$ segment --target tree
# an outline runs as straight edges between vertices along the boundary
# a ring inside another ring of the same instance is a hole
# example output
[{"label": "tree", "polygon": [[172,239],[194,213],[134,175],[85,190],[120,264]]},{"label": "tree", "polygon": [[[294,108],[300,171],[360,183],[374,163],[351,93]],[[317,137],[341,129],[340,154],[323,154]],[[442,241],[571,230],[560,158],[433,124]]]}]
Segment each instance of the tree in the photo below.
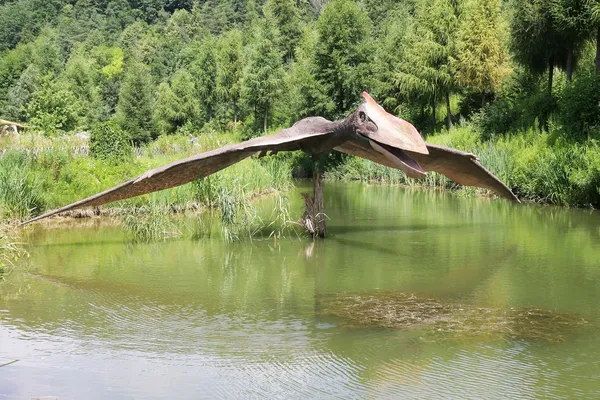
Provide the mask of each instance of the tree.
[{"label": "tree", "polygon": [[593,26],[596,30],[596,55],[595,60],[596,72],[600,74],[600,2],[596,2],[590,1],[589,5],[590,9],[591,17],[591,21],[593,24]]},{"label": "tree", "polygon": [[186,70],[180,70],[173,75],[170,86],[167,82],[162,82],[157,91],[157,97],[154,112],[154,119],[160,133],[172,133],[188,122],[193,122],[197,119],[199,112],[199,104],[196,95],[194,81],[191,75]]},{"label": "tree", "polygon": [[576,62],[576,56],[592,33],[592,11],[589,0],[552,0],[551,15],[554,21],[558,35],[560,35],[560,39],[564,44],[564,49],[566,52],[566,64],[564,68],[566,72],[568,82],[571,82]]},{"label": "tree", "polygon": [[295,4],[295,0],[268,0],[264,7],[267,18],[272,18],[275,22],[280,33],[280,39],[278,45],[280,51],[283,55],[284,59],[291,60],[294,56],[294,51],[302,33],[300,25],[299,11]]},{"label": "tree", "polygon": [[466,12],[466,16],[459,27],[457,35],[456,52],[451,61],[456,74],[456,78],[459,84],[482,94],[482,103],[485,98],[485,93],[491,93],[497,88],[509,72],[507,53],[502,40],[503,33],[502,29],[500,4],[500,0],[472,0]]},{"label": "tree", "polygon": [[256,127],[261,119],[263,131],[267,132],[269,118],[272,112],[274,104],[281,92],[284,74],[282,63],[282,57],[276,46],[279,39],[277,28],[271,19],[267,18],[255,29],[254,42],[251,46],[247,58],[247,64],[244,70],[243,85],[243,95],[249,107],[254,110],[254,123]]},{"label": "tree", "polygon": [[455,53],[456,38],[461,12],[461,2],[449,0],[433,0],[429,2],[418,2],[415,9],[415,24],[407,38],[408,46],[396,77],[398,86],[413,98],[428,100],[432,107],[433,122],[435,127],[436,105],[440,97],[444,96],[447,110],[446,128],[452,127],[450,104],[450,95],[458,89],[455,75],[451,65],[451,58]]},{"label": "tree", "polygon": [[219,37],[217,49],[217,61],[216,92],[219,97],[219,103],[223,104],[224,112],[227,119],[233,117],[234,124],[238,121],[244,63],[243,54],[243,35],[241,31],[237,30],[233,30]]},{"label": "tree", "polygon": [[551,7],[551,2],[544,0],[536,0],[528,1],[512,0],[513,15],[511,19],[511,50],[516,61],[528,68],[531,72],[540,74],[548,69],[548,93],[551,94],[555,67],[560,61],[564,48],[552,18]]},{"label": "tree", "polygon": [[375,78],[374,87],[374,93],[379,102],[388,110],[396,113],[400,112],[401,104],[409,99],[407,95],[397,84],[396,74],[405,55],[409,41],[407,39],[409,34],[413,28],[413,19],[406,8],[403,12],[397,12],[393,13],[380,23],[380,37],[377,41],[377,45],[374,56],[373,74]]},{"label": "tree", "polygon": [[97,74],[96,65],[94,65],[94,60],[82,51],[78,52],[73,52],[65,67],[63,78],[67,84],[71,92],[76,96],[81,107],[82,116],[88,127],[99,120],[102,113],[102,108],[99,91],[96,84],[97,80]]},{"label": "tree", "polygon": [[354,2],[347,0],[333,0],[326,5],[317,22],[317,30],[319,34],[319,39],[315,49],[315,75],[317,79],[326,89],[326,93],[335,102],[334,117],[345,115],[358,100],[361,92],[370,88],[370,71],[369,58],[372,53],[369,49],[371,25],[368,15]]},{"label": "tree", "polygon": [[301,40],[296,48],[295,59],[291,65],[289,74],[287,76],[289,89],[287,98],[288,108],[288,123],[292,123],[308,116],[323,115],[330,115],[335,107],[332,100],[327,95],[325,86],[315,78],[314,52],[318,39],[318,33],[309,25],[305,30]]},{"label": "tree", "polygon": [[21,121],[26,120],[27,116],[27,106],[30,101],[33,94],[39,89],[41,77],[41,73],[37,67],[31,64],[21,75],[15,84],[9,90],[7,106],[5,109],[8,118],[12,120]]},{"label": "tree", "polygon": [[105,113],[99,118],[102,120],[107,120],[109,116],[114,114],[116,111],[121,80],[124,70],[124,59],[125,57],[123,49],[116,47],[97,46],[91,52],[99,71],[97,84],[101,101],[104,107],[103,112]]},{"label": "tree", "polygon": [[56,79],[50,74],[43,78],[39,89],[32,96],[30,101],[27,106],[27,115],[30,121],[31,125],[38,127],[48,134],[55,134],[59,132],[68,132],[74,130],[78,125],[80,121],[81,107],[76,97],[69,89],[65,83]]},{"label": "tree", "polygon": [[215,39],[211,37],[207,37],[200,43],[196,42],[186,50],[191,51],[194,57],[187,68],[193,77],[195,84],[197,98],[200,103],[201,111],[204,122],[208,122],[214,117],[217,106],[217,64],[215,44]]},{"label": "tree", "polygon": [[130,139],[136,143],[141,143],[146,142],[152,138],[152,124],[153,96],[152,83],[148,68],[146,65],[139,63],[134,63],[127,68],[119,93],[119,97],[117,107],[117,120],[121,128],[128,134]]}]

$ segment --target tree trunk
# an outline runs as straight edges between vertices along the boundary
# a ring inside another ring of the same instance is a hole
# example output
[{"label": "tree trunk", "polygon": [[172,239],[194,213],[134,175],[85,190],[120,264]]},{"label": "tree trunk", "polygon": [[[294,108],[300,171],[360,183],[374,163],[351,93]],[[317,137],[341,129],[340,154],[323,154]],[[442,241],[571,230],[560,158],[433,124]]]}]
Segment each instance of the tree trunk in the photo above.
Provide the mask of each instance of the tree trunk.
[{"label": "tree trunk", "polygon": [[265,107],[264,119],[263,123],[264,133],[267,134],[268,124],[268,111],[269,109],[268,102]]},{"label": "tree trunk", "polygon": [[449,92],[446,92],[446,105],[447,111],[446,126],[448,130],[452,129],[453,127],[451,116],[450,97]]},{"label": "tree trunk", "polygon": [[[554,71],[554,55],[551,55],[549,62],[548,85],[548,95],[552,97],[552,91]],[[541,116],[540,125],[540,130],[549,131],[549,115],[547,110],[544,110]]]},{"label": "tree trunk", "polygon": [[315,171],[313,174],[313,195],[306,193],[302,193],[305,203],[305,211],[301,221],[301,223],[308,233],[314,237],[319,237],[324,238],[326,235],[326,216],[324,212],[323,184],[322,175],[323,173]]},{"label": "tree trunk", "polygon": [[596,57],[595,61],[596,71],[598,73],[600,73],[600,25],[597,30],[596,47]]},{"label": "tree trunk", "polygon": [[548,85],[548,94],[552,94],[553,77],[554,73],[554,56],[553,54],[550,58],[549,62],[549,66]]},{"label": "tree trunk", "polygon": [[435,130],[436,124],[436,103],[435,94],[432,99],[432,114],[433,130]]},{"label": "tree trunk", "polygon": [[568,83],[571,83],[573,74],[573,45],[570,45],[568,49],[567,60],[566,70],[567,80]]}]

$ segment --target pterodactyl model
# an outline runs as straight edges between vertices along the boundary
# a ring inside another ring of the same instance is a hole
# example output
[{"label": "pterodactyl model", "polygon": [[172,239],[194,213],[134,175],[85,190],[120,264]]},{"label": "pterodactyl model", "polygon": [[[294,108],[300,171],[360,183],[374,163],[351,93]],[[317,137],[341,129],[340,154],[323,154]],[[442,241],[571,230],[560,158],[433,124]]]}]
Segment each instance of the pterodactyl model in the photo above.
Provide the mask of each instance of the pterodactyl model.
[{"label": "pterodactyl model", "polygon": [[[118,186],[66,206],[50,211],[25,222],[27,224],[62,212],[80,208],[100,205],[178,186],[210,175],[257,153],[263,156],[270,152],[302,150],[314,159],[333,150],[361,157],[389,167],[399,169],[411,178],[424,178],[427,171],[439,172],[459,184],[487,188],[512,201],[520,202],[506,185],[481,165],[475,155],[450,148],[425,143],[415,127],[408,122],[388,113],[367,93],[363,92],[364,102],[344,120],[330,121],[321,117],[308,117],[297,122],[291,127],[272,135],[255,138],[199,154],[149,171]],[[325,219],[323,215],[323,199],[320,174],[314,174],[315,198],[309,198],[312,209],[309,213],[309,203],[307,199],[307,211],[311,220],[316,222],[316,227],[312,223],[311,234],[325,236]]]}]

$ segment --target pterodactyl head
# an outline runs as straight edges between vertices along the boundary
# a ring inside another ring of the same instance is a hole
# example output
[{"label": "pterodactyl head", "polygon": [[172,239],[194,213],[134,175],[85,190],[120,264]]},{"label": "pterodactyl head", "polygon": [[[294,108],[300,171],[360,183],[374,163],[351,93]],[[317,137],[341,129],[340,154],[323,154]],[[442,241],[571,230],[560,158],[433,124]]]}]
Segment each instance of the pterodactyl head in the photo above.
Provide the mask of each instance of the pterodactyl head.
[{"label": "pterodactyl head", "polygon": [[422,167],[403,150],[424,154],[429,154],[427,147],[420,134],[412,124],[385,111],[367,92],[362,92],[364,101],[353,115],[354,119],[353,123],[357,133],[368,140],[372,148],[380,153],[409,176],[415,178],[422,178],[426,174]]}]

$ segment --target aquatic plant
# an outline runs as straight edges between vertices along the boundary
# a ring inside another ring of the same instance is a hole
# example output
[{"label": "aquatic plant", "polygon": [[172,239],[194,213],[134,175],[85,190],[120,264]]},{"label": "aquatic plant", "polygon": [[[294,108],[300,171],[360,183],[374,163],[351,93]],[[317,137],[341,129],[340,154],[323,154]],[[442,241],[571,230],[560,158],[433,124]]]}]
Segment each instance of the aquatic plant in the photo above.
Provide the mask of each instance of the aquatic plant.
[{"label": "aquatic plant", "polygon": [[408,293],[378,293],[372,294],[356,293],[320,294],[319,301],[319,314],[323,317],[335,317],[340,319],[345,326],[356,328],[365,328],[374,327],[403,330],[410,329],[419,329],[437,337],[442,335],[450,339],[460,339],[472,336],[503,336],[519,339],[542,340],[553,342],[563,341],[568,334],[578,327],[586,325],[587,321],[580,316],[535,308],[515,308],[483,307],[455,302],[437,300]]},{"label": "aquatic plant", "polygon": [[122,219],[122,224],[125,231],[133,242],[150,242],[158,240],[165,240],[170,237],[179,236],[181,233],[172,222],[170,218],[170,212],[163,207],[155,205],[145,207],[133,208]]},{"label": "aquatic plant", "polygon": [[5,275],[13,264],[15,262],[20,258],[27,254],[23,248],[19,244],[16,239],[17,235],[13,228],[7,225],[0,225],[0,280],[3,280]]}]

